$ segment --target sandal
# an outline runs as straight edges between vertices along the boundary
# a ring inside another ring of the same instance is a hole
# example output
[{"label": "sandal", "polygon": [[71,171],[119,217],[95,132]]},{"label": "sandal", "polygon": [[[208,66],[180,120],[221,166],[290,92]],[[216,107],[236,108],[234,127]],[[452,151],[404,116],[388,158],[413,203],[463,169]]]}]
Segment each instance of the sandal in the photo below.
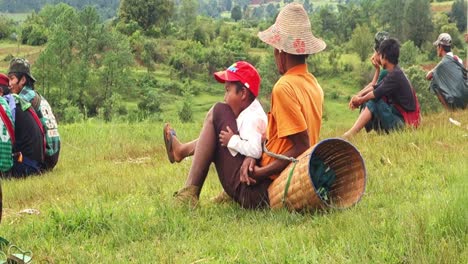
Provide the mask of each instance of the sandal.
[{"label": "sandal", "polygon": [[176,161],[175,160],[172,147],[172,140],[175,135],[176,137],[176,133],[174,129],[170,127],[170,123],[166,123],[163,129],[163,134],[165,145],[166,150],[168,158],[171,163],[173,163]]}]

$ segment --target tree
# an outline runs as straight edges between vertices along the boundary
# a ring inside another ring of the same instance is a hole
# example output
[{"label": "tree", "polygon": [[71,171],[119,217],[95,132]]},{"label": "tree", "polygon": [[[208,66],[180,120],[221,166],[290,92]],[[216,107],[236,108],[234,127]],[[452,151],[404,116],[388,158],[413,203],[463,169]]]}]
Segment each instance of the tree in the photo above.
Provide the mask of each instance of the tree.
[{"label": "tree", "polygon": [[367,26],[363,25],[364,26],[360,26],[356,27],[352,34],[352,36],[350,42],[350,46],[353,51],[357,53],[362,63],[363,62],[367,59],[367,58],[369,54],[372,49],[373,42],[373,36]]},{"label": "tree", "polygon": [[185,38],[186,39],[188,39],[189,34],[193,34],[192,32],[194,27],[196,26],[196,20],[198,4],[193,0],[182,0],[182,5],[180,6],[179,15],[179,20],[182,26],[184,32]]},{"label": "tree", "polygon": [[266,8],[266,12],[267,16],[272,17],[273,17],[277,14],[277,10],[275,6],[271,3],[269,3]]},{"label": "tree", "polygon": [[242,19],[242,12],[240,6],[236,5],[235,5],[231,11],[231,19],[235,20],[236,22],[241,19]]},{"label": "tree", "polygon": [[431,33],[433,29],[432,17],[431,13],[430,4],[427,0],[411,0],[406,2],[404,12],[405,20],[404,26],[404,30],[406,38],[412,40],[417,47],[421,48],[422,44],[427,40],[431,40]]},{"label": "tree", "polygon": [[402,12],[404,5],[405,7],[405,0],[391,0],[393,1],[385,0],[379,0],[376,6],[377,11],[380,24],[382,25],[382,29],[389,32],[393,36],[401,40],[404,36],[403,30],[404,20],[404,12]]},{"label": "tree", "polygon": [[122,0],[120,4],[119,13],[119,19],[123,20],[126,24],[131,21],[136,21],[145,31],[149,30],[153,26],[161,26],[164,24],[169,22],[169,18],[173,15],[174,9],[174,2],[170,0]]},{"label": "tree", "polygon": [[462,32],[466,30],[467,16],[467,10],[466,1],[464,0],[456,0],[452,5],[450,16],[456,24],[459,31]]},{"label": "tree", "polygon": [[311,13],[313,11],[313,7],[311,2],[310,4],[310,0],[304,0],[304,5],[303,3],[304,9],[305,9],[307,13]]},{"label": "tree", "polygon": [[350,39],[352,33],[358,24],[364,24],[364,19],[362,19],[361,14],[362,9],[357,6],[353,4],[349,4],[347,5],[338,5],[338,24],[337,31],[338,39],[341,43],[346,42]]}]

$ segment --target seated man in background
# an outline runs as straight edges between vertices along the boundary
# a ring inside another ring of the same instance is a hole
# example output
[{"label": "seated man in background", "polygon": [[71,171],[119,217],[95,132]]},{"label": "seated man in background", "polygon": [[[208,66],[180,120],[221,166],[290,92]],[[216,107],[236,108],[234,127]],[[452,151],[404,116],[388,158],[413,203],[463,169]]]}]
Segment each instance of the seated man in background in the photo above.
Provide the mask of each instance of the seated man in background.
[{"label": "seated man in background", "polygon": [[388,71],[387,76],[378,84],[361,96],[354,96],[350,104],[352,109],[362,106],[362,110],[357,120],[351,129],[350,129],[342,136],[348,139],[355,135],[365,126],[367,132],[372,130],[389,132],[392,130],[404,127],[405,123],[416,127],[419,125],[420,115],[419,103],[412,87],[408,79],[398,65],[399,53],[400,46],[397,40],[393,39],[387,39],[381,43],[379,50],[380,62],[383,68]]},{"label": "seated man in background", "polygon": [[31,75],[29,62],[25,59],[19,58],[15,58],[10,63],[8,74],[10,81],[10,89],[13,94],[17,94],[24,100],[30,103],[35,111],[41,122],[45,134],[46,142],[46,150],[45,157],[42,169],[46,171],[54,168],[58,161],[60,150],[60,137],[58,131],[58,126],[55,117],[47,100],[34,89],[35,78]]},{"label": "seated man in background", "polygon": [[464,66],[461,59],[454,55],[451,50],[452,40],[450,35],[443,32],[433,44],[437,47],[437,55],[442,58],[435,68],[428,72],[426,79],[431,81],[430,88],[436,95],[445,108],[449,110],[461,109],[465,109],[468,103],[468,92],[467,71]]},{"label": "seated man in background", "polygon": [[[378,49],[379,49],[381,43],[385,40],[389,38],[389,33],[384,31],[379,31],[381,32],[377,32],[374,38],[374,52],[371,58],[371,62],[375,69],[375,72],[372,81],[367,85],[360,91],[355,96],[359,97],[367,93],[372,90],[374,86],[382,81],[382,80],[387,74],[388,73],[386,69],[381,69],[380,56],[378,53]],[[352,108],[352,102],[354,98],[351,98],[350,102],[349,103],[349,107]]]},{"label": "seated man in background", "polygon": [[0,144],[2,146],[0,149],[1,156],[0,161],[2,177],[22,177],[34,174],[40,174],[43,166],[45,142],[44,141],[44,135],[40,121],[34,110],[32,108],[30,103],[22,99],[17,94],[10,95],[8,85],[9,81],[7,76],[0,74],[0,85],[2,89],[0,89],[0,102],[7,110],[0,109],[0,113],[4,126]]}]

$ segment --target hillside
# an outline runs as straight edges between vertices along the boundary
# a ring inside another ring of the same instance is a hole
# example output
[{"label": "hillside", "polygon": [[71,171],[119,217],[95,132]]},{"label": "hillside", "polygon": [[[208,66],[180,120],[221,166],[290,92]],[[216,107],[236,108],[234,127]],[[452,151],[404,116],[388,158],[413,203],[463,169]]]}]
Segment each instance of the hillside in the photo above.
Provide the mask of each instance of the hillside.
[{"label": "hillside", "polygon": [[[172,200],[172,193],[182,185],[191,163],[190,159],[178,164],[170,164],[167,160],[161,133],[163,123],[107,124],[92,121],[62,126],[63,149],[60,162],[55,171],[41,176],[18,180],[3,180],[4,217],[1,224],[2,236],[24,249],[33,250],[35,263],[44,260],[54,263],[308,263],[464,263],[468,262],[466,205],[468,201],[466,176],[468,172],[468,115],[466,111],[425,116],[421,129],[387,135],[361,134],[352,141],[363,155],[367,169],[367,186],[365,195],[357,206],[347,210],[313,214],[300,214],[283,211],[246,211],[234,204],[214,205],[208,200],[221,190],[214,170],[211,170],[201,196],[201,207],[194,211],[176,207]],[[185,141],[196,137],[201,123],[183,124],[172,121],[180,138]],[[332,129],[326,121],[320,138],[334,137],[345,131]],[[20,212],[25,209],[34,209],[41,213],[29,215]],[[461,128],[448,122],[449,116],[461,122]],[[344,118],[336,121],[348,126],[353,120]]]}]

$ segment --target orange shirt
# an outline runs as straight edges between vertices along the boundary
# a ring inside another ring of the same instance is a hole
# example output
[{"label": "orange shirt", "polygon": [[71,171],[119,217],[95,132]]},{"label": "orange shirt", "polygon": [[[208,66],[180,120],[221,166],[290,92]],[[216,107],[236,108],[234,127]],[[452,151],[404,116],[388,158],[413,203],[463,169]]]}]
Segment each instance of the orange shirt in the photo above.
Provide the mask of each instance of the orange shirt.
[{"label": "orange shirt", "polygon": [[[277,82],[273,88],[271,99],[271,110],[268,114],[268,127],[266,136],[268,140],[266,147],[270,152],[281,154],[292,148],[292,142],[286,137],[303,131],[308,130],[310,146],[314,145],[318,142],[322,118],[322,111],[324,98],[322,89],[313,75],[309,73],[306,64],[302,64],[289,69]],[[270,163],[275,159],[263,153],[261,161],[261,167]],[[274,175],[269,178],[275,179],[278,175]]]}]

